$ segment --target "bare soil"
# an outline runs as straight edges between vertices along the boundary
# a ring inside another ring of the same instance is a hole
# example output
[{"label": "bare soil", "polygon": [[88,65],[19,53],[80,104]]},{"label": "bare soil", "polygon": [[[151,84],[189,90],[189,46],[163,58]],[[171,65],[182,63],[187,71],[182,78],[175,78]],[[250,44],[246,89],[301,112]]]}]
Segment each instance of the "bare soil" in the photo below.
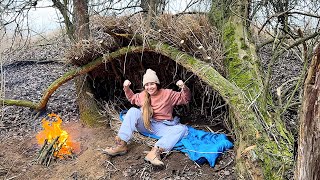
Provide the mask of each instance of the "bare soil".
[{"label": "bare soil", "polygon": [[[223,179],[227,180],[231,179],[235,179],[234,154],[233,150],[228,151],[219,158],[215,167],[213,168],[206,164],[199,166],[182,153],[178,152],[173,152],[163,158],[164,163],[166,164],[165,168],[160,169],[152,166],[144,161],[145,151],[151,149],[145,145],[134,142],[129,143],[129,153],[123,156],[111,157],[102,153],[102,149],[113,144],[113,138],[116,133],[107,126],[96,128],[92,128],[84,127],[79,121],[78,109],[75,101],[76,95],[72,81],[58,89],[51,98],[46,112],[41,113],[38,117],[36,113],[27,108],[17,107],[3,107],[1,116],[0,127],[0,179],[113,179]],[[4,67],[4,72],[6,77],[6,98],[21,99],[26,99],[36,101],[40,98],[41,94],[55,78],[59,77],[70,68],[60,63],[13,63]],[[37,164],[35,160],[41,147],[37,144],[35,136],[41,129],[41,119],[49,112],[54,112],[60,115],[63,120],[63,128],[69,133],[73,140],[80,143],[81,147],[73,159],[57,160],[51,163],[49,167]]]}]

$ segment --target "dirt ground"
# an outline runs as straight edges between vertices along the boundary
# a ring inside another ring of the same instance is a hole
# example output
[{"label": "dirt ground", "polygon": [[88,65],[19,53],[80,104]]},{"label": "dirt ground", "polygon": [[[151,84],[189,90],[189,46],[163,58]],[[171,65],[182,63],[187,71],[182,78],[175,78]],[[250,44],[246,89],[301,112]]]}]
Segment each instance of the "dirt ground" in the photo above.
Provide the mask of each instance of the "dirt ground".
[{"label": "dirt ground", "polygon": [[76,122],[63,123],[63,128],[68,132],[74,141],[80,143],[81,149],[77,154],[74,159],[58,160],[53,162],[47,167],[36,163],[35,159],[40,148],[37,144],[35,134],[30,134],[24,137],[15,136],[2,139],[0,146],[0,178],[3,179],[79,179],[223,179],[227,180],[231,179],[235,179],[234,168],[234,152],[231,150],[220,157],[215,167],[213,168],[206,164],[200,166],[191,161],[186,155],[178,152],[174,152],[162,159],[166,165],[164,169],[155,168],[148,163],[144,162],[144,151],[148,151],[150,147],[133,142],[129,143],[129,153],[123,156],[110,157],[102,153],[101,149],[113,143],[114,132],[107,127],[93,128],[87,128]]}]

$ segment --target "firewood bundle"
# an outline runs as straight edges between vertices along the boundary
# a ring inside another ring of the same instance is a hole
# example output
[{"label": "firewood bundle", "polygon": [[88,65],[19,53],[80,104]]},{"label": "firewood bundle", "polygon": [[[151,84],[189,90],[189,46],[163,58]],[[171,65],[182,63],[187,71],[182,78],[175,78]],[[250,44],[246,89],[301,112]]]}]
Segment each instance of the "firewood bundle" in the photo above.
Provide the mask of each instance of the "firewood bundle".
[{"label": "firewood bundle", "polygon": [[[38,164],[44,165],[48,167],[52,161],[60,158],[65,158],[66,156],[66,155],[61,155],[59,152],[64,144],[64,141],[63,143],[59,143],[59,136],[58,136],[52,140],[53,141],[49,143],[47,139],[45,140],[43,145],[39,152],[39,153],[36,160]],[[70,155],[67,155],[68,158]],[[71,155],[71,152],[70,153]]]}]

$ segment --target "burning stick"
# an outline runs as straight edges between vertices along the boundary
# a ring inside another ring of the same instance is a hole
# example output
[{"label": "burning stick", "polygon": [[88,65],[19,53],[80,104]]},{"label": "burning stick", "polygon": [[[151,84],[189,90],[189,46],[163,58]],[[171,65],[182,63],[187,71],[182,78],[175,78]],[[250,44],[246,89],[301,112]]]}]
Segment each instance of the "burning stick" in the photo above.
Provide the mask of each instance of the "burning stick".
[{"label": "burning stick", "polygon": [[44,129],[44,130],[40,132],[37,136],[38,143],[43,146],[42,147],[39,152],[39,154],[37,158],[37,163],[40,164],[48,166],[50,165],[51,161],[59,158],[62,159],[66,157],[70,157],[73,153],[75,143],[72,143],[68,134],[68,133],[60,128],[62,121],[58,115],[54,114],[49,114],[49,118],[54,117],[58,120],[56,122],[52,122],[48,121],[44,118],[42,121],[42,125]]},{"label": "burning stick", "polygon": [[59,138],[59,136],[55,138],[52,143],[48,144],[49,143],[45,143],[41,149],[40,153],[37,159],[38,164],[46,164],[44,165],[49,166],[50,163],[55,151],[55,145],[57,142]]}]

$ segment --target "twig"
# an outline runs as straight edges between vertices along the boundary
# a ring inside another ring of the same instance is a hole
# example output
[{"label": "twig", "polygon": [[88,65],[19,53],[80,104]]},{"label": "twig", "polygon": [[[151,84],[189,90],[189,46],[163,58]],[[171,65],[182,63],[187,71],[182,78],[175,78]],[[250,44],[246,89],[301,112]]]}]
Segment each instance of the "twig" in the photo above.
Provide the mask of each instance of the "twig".
[{"label": "twig", "polygon": [[42,155],[43,151],[47,144],[48,140],[49,139],[45,139],[44,144],[41,149],[40,148],[39,155],[37,157],[38,160]]},{"label": "twig", "polygon": [[111,164],[111,162],[107,160],[106,163],[107,161],[108,165],[110,164],[117,172],[118,170],[113,164],[112,162]]},{"label": "twig", "polygon": [[146,167],[144,167],[141,173],[140,178],[141,180],[142,178],[142,177],[146,169]]},{"label": "twig", "polygon": [[187,166],[188,165],[185,165],[181,173],[182,174],[183,174]]},{"label": "twig", "polygon": [[280,85],[277,89],[277,94],[280,107],[281,105],[282,107],[282,97],[281,92],[282,94],[282,88],[287,84],[293,81],[300,80],[298,79],[300,78],[296,77],[292,79],[287,81]]},{"label": "twig", "polygon": [[205,126],[210,132],[215,133],[209,126]]},{"label": "twig", "polygon": [[9,178],[5,179],[6,180],[10,180],[15,178],[21,175],[20,173],[19,175],[13,176]]},{"label": "twig", "polygon": [[201,166],[197,163],[194,161],[193,161],[195,165],[199,168],[201,168]]},{"label": "twig", "polygon": [[233,162],[233,158],[232,160],[227,163],[227,164],[222,167],[218,169],[214,170],[214,172],[217,172],[221,170],[226,168],[228,166]]},{"label": "twig", "polygon": [[[303,47],[303,54],[304,64],[302,72],[299,79],[298,80],[294,89],[289,99],[283,108],[281,114],[282,114],[286,111],[290,104],[295,93],[298,89],[299,88],[301,83],[305,76],[307,69],[308,61],[307,57],[308,59],[307,52],[307,45],[305,41],[300,42],[302,43]],[[303,40],[303,35],[301,30],[299,29],[298,28],[298,33]]]}]

